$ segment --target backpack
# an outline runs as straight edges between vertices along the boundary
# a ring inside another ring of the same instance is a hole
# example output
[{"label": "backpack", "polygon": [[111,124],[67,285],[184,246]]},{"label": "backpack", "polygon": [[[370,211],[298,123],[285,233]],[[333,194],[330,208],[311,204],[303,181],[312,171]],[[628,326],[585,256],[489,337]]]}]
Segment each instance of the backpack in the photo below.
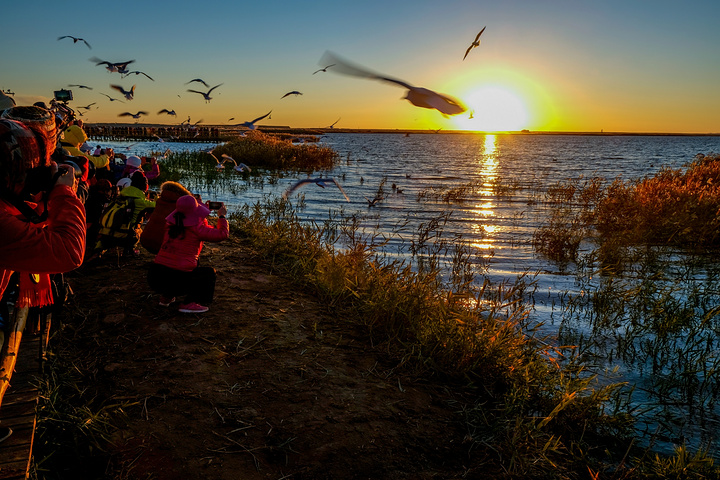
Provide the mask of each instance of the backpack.
[{"label": "backpack", "polygon": [[100,227],[99,235],[104,236],[109,236],[117,238],[125,238],[132,232],[134,232],[136,220],[135,211],[135,198],[129,197],[119,196],[105,209],[99,221]]}]

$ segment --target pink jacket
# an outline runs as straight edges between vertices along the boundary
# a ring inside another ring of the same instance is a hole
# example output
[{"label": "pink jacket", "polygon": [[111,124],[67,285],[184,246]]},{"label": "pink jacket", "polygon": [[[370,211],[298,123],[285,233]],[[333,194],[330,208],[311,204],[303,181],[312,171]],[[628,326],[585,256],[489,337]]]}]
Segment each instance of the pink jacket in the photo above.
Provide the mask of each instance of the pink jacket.
[{"label": "pink jacket", "polygon": [[228,238],[229,234],[229,227],[226,219],[220,217],[216,227],[211,227],[205,218],[202,223],[192,227],[186,227],[184,234],[176,238],[170,238],[168,230],[165,231],[164,239],[159,252],[155,258],[154,262],[180,271],[191,271],[197,267],[199,256],[203,246],[203,241],[215,242],[219,242]]}]

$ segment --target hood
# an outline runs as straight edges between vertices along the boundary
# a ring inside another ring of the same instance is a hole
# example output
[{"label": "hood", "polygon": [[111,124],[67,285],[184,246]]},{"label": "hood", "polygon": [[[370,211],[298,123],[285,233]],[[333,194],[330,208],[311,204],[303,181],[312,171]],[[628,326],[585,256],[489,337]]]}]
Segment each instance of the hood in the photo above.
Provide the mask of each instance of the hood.
[{"label": "hood", "polygon": [[74,146],[78,147],[86,141],[88,137],[82,129],[76,125],[72,125],[63,132],[62,141]]},{"label": "hood", "polygon": [[165,197],[166,195],[174,201],[181,196],[187,195],[191,195],[190,191],[178,182],[171,181],[167,181],[160,185],[161,196]]}]

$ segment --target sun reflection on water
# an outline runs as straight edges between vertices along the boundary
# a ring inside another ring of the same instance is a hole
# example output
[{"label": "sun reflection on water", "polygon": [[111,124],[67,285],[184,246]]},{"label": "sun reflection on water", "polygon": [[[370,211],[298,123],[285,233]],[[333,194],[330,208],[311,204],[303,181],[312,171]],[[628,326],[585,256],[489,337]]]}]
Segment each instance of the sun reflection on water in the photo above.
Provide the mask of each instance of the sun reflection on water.
[{"label": "sun reflection on water", "polygon": [[[478,152],[479,169],[477,175],[480,186],[479,193],[484,197],[490,197],[494,195],[493,189],[493,185],[497,177],[498,161],[497,154],[496,135],[487,134],[485,138],[484,144]],[[474,246],[480,249],[490,251],[493,247],[493,239],[488,236],[496,231],[498,227],[482,222],[484,220],[494,216],[495,203],[492,199],[487,198],[476,205],[473,210],[479,222],[473,226],[473,230],[482,238],[482,242],[476,242]]]}]

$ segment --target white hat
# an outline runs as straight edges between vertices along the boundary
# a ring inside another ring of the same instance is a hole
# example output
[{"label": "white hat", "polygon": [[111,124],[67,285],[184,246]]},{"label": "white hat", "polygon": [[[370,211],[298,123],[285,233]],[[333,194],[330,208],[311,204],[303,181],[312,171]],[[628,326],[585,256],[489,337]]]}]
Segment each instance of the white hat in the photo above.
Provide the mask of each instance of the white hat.
[{"label": "white hat", "polygon": [[142,165],[142,161],[139,157],[132,155],[134,156],[131,156],[127,157],[125,164],[128,166],[130,166],[138,168]]},{"label": "white hat", "polygon": [[127,177],[126,177],[118,180],[116,184],[119,189],[122,189],[130,185],[131,183],[131,179]]}]

